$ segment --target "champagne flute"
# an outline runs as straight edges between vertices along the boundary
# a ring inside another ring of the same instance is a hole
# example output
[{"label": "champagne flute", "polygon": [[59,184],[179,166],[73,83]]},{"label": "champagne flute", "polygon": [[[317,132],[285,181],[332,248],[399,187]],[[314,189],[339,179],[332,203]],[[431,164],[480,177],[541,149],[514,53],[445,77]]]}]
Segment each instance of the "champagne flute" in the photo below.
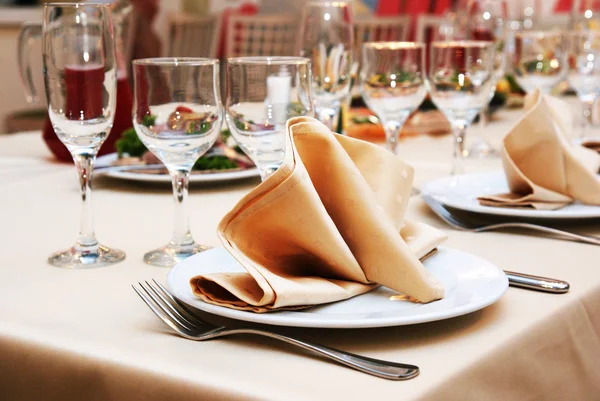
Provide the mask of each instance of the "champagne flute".
[{"label": "champagne flute", "polygon": [[93,167],[97,152],[111,129],[115,113],[117,72],[113,27],[110,11],[107,5],[78,3],[49,3],[44,6],[42,33],[42,47],[45,85],[50,121],[61,142],[65,144],[73,158],[78,172],[81,197],[81,222],[79,235],[75,243],[70,249],[52,254],[49,258],[49,263],[55,266],[67,268],[99,267],[120,262],[125,258],[124,252],[101,245],[96,239],[94,231],[91,199]]},{"label": "champagne flute", "polygon": [[424,48],[423,43],[407,42],[371,42],[363,44],[362,53],[362,65],[360,75],[360,90],[366,104],[378,117],[382,123],[386,134],[386,143],[389,151],[396,153],[399,135],[402,127],[411,113],[423,102],[427,92],[425,87]]},{"label": "champagne flute", "polygon": [[172,178],[175,212],[175,224],[172,238],[169,244],[144,254],[144,261],[152,265],[170,267],[190,256],[208,249],[208,247],[197,244],[191,236],[186,210],[186,202],[190,172],[197,159],[210,149],[220,134],[223,118],[223,110],[220,99],[219,86],[219,62],[215,59],[193,58],[153,58],[134,60],[134,93],[133,122],[136,133],[145,146],[165,164]]},{"label": "champagne flute", "polygon": [[451,41],[449,42],[433,42],[431,46],[429,78],[427,83],[432,100],[444,114],[453,127],[454,141],[454,150],[453,154],[454,162],[452,174],[459,173],[462,167],[462,158],[469,156],[465,146],[466,129],[476,116],[489,101],[489,94],[493,87],[495,80],[494,73],[495,47],[493,42],[485,41]]},{"label": "champagne flute", "polygon": [[563,34],[559,32],[551,31],[546,32],[542,31],[522,31],[515,34],[515,50],[513,56],[513,68],[514,74],[519,84],[526,92],[530,92],[537,88],[545,93],[549,93],[553,87],[563,80],[567,69]]},{"label": "champagne flute", "polygon": [[312,91],[315,103],[316,112],[319,120],[329,127],[332,131],[336,130],[341,105],[349,94],[351,81],[353,41],[353,20],[350,4],[342,2],[333,2],[311,1],[306,4],[303,11],[303,17],[300,36],[300,55],[311,59],[313,68],[312,75],[313,80]]},{"label": "champagne flute", "polygon": [[570,85],[576,92],[581,103],[582,115],[581,130],[580,135],[581,139],[585,139],[587,135],[587,131],[592,123],[592,109],[600,89],[600,32],[596,31],[581,31],[571,33],[568,37],[567,45],[568,63],[569,68],[567,77]]},{"label": "champagne flute", "polygon": [[241,148],[253,161],[259,169],[262,181],[266,180],[282,163],[285,157],[286,139],[285,125],[289,118],[300,116],[313,116],[313,103],[311,95],[311,65],[309,59],[300,57],[240,57],[228,59],[227,66],[226,120],[233,137]]}]

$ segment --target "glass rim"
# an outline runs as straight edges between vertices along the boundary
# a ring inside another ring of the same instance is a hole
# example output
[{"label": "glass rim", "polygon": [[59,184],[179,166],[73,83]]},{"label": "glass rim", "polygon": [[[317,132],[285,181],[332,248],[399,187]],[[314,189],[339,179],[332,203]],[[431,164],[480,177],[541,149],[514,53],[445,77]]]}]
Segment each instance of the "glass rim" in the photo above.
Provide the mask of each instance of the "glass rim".
[{"label": "glass rim", "polygon": [[180,66],[213,66],[219,64],[219,60],[214,58],[186,57],[158,57],[156,58],[148,58],[136,59],[131,62],[135,65],[143,65],[166,66],[173,66],[171,67]]},{"label": "glass rim", "polygon": [[264,66],[273,65],[306,65],[310,64],[310,59],[305,57],[295,56],[248,56],[244,57],[237,57],[227,58],[227,65],[266,65]]},{"label": "glass rim", "polygon": [[110,3],[94,2],[58,2],[50,2],[44,4],[44,8],[52,7],[75,8],[90,6],[95,7],[101,7],[105,8],[110,6]]},{"label": "glass rim", "polygon": [[[564,36],[565,32],[557,30],[531,30],[527,31],[521,31],[515,32],[515,37],[519,36],[520,37],[536,37],[541,38],[545,37]],[[573,32],[567,32],[570,33],[575,33]]]},{"label": "glass rim", "polygon": [[562,34],[565,36],[580,36],[587,35],[596,36],[600,36],[600,31],[594,30],[581,30],[579,31],[573,31],[563,32]]},{"label": "glass rim", "polygon": [[310,0],[306,3],[306,7],[311,6],[317,6],[325,8],[326,7],[341,7],[345,6],[348,7],[350,2],[346,1],[326,1],[314,0]]},{"label": "glass rim", "polygon": [[363,43],[363,47],[373,48],[378,49],[388,49],[392,50],[405,49],[421,49],[425,47],[424,43],[420,42],[412,41],[383,41],[379,42],[367,42]]},{"label": "glass rim", "polygon": [[494,41],[472,40],[457,40],[455,41],[434,41],[430,44],[432,48],[443,48],[460,47],[475,48],[479,48],[494,47]]}]

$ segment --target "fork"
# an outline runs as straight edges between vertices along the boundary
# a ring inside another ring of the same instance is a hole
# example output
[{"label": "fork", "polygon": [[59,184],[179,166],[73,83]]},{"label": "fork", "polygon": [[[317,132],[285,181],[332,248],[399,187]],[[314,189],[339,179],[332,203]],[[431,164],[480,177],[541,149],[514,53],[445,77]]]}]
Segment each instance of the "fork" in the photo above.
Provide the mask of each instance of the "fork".
[{"label": "fork", "polygon": [[225,326],[216,326],[202,320],[158,282],[153,279],[154,285],[147,281],[138,283],[140,290],[135,285],[131,285],[135,291],[160,320],[181,336],[187,339],[201,341],[236,334],[250,334],[263,336],[282,341],[299,347],[303,349],[335,361],[343,365],[371,375],[390,380],[406,380],[416,377],[419,373],[418,366],[375,359],[304,341],[284,335],[264,330],[249,328],[229,328]]},{"label": "fork", "polygon": [[507,228],[520,228],[534,230],[570,239],[576,241],[596,245],[600,245],[600,238],[592,236],[577,234],[545,226],[535,224],[518,222],[507,222],[484,225],[466,221],[453,214],[439,202],[429,195],[422,194],[422,198],[425,202],[440,218],[453,227],[462,231],[481,232]]}]

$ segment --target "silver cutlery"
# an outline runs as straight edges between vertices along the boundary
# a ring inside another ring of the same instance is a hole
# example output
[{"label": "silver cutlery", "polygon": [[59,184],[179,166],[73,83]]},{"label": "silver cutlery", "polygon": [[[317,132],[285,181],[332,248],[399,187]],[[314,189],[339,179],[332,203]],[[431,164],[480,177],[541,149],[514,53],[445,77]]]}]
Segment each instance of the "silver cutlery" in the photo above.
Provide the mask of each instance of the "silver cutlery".
[{"label": "silver cutlery", "polygon": [[[503,228],[527,228],[563,236],[584,242],[600,245],[600,239],[594,237],[584,236],[558,230],[548,227],[525,223],[510,222],[487,225],[476,224],[464,221],[451,213],[440,203],[428,195],[422,195],[422,198],[435,214],[451,226],[459,230],[473,232],[481,232]],[[520,273],[505,271],[510,285],[515,287],[531,289],[551,293],[565,293],[569,291],[570,286],[568,282],[560,280]]]},{"label": "silver cutlery", "polygon": [[132,164],[128,165],[108,165],[104,166],[94,167],[94,173],[99,174],[111,172],[141,171],[148,170],[166,170],[166,166],[163,164]]},{"label": "silver cutlery", "polygon": [[138,283],[139,288],[134,285],[132,286],[135,291],[160,320],[181,336],[187,339],[199,341],[209,340],[214,338],[237,334],[249,334],[263,336],[282,341],[299,347],[303,349],[335,361],[346,366],[371,375],[390,380],[407,380],[418,376],[420,370],[417,366],[375,359],[300,340],[292,337],[264,330],[249,328],[229,328],[225,326],[217,326],[203,321],[156,280],[152,280],[154,285],[147,281]]},{"label": "silver cutlery", "polygon": [[508,279],[511,286],[516,287],[552,293],[564,293],[568,292],[570,287],[569,283],[561,280],[526,274],[508,271],[504,271]]},{"label": "silver cutlery", "polygon": [[492,224],[484,224],[469,222],[454,215],[449,211],[440,203],[428,195],[422,195],[422,198],[436,214],[454,228],[465,231],[480,232],[489,231],[506,228],[517,228],[534,230],[570,239],[576,241],[596,245],[600,245],[600,238],[592,236],[573,233],[545,226],[535,224],[518,222],[507,222]]}]

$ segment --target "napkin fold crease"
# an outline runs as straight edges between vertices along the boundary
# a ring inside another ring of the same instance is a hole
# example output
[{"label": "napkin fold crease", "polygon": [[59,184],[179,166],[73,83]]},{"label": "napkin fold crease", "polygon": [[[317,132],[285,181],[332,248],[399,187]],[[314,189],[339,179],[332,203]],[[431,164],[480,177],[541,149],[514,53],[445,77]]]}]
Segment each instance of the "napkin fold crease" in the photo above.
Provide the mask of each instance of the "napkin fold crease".
[{"label": "napkin fold crease", "polygon": [[323,124],[312,118],[301,117],[290,119],[287,124],[286,154],[283,164],[273,175],[243,198],[222,220],[218,227],[218,234],[224,246],[246,271],[241,273],[212,273],[193,277],[190,283],[194,294],[207,302],[232,308],[260,312],[301,308],[346,299],[369,291],[381,284],[424,302],[429,302],[443,297],[444,289],[437,279],[427,271],[419,259],[434,249],[446,239],[445,233],[425,224],[405,219],[414,173],[413,168],[396,156],[373,144],[331,133]]},{"label": "napkin fold crease", "polygon": [[551,210],[560,208],[574,201],[592,205],[600,205],[600,180],[597,175],[600,171],[600,154],[584,147],[570,144],[566,135],[571,126],[570,106],[562,100],[542,93],[537,90],[527,95],[525,102],[526,113],[509,132],[503,141],[502,160],[510,192],[503,194],[482,196],[478,199],[482,205],[500,207],[530,207],[543,210]]}]

